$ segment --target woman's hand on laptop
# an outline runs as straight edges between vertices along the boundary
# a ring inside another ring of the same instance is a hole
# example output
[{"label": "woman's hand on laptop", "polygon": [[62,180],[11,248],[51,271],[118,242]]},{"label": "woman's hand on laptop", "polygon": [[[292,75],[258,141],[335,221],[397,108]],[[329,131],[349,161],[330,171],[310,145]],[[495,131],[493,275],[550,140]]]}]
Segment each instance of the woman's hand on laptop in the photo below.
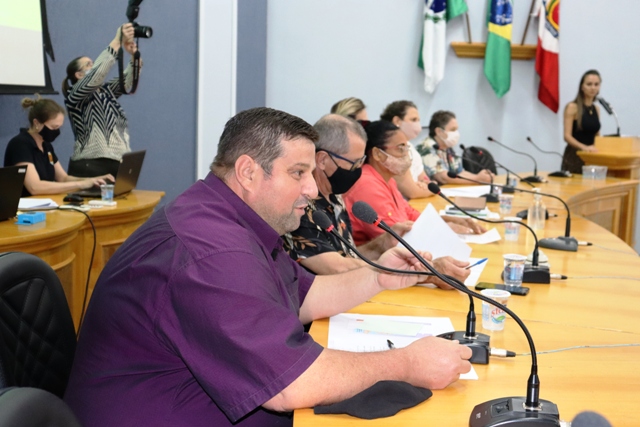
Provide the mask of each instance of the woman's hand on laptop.
[{"label": "woman's hand on laptop", "polygon": [[102,176],[92,178],[88,178],[80,181],[81,189],[89,189],[93,187],[98,187],[104,184],[112,184],[116,181],[111,174],[107,174]]}]

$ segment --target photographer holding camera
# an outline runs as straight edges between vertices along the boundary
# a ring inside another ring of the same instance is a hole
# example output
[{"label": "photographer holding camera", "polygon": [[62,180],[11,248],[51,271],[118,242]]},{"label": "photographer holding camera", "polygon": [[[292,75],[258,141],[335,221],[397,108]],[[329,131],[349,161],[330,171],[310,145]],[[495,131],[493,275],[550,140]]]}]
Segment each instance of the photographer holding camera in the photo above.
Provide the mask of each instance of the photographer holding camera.
[{"label": "photographer holding camera", "polygon": [[67,66],[67,75],[62,85],[65,103],[75,137],[75,148],[68,167],[69,174],[80,177],[88,177],[106,174],[116,175],[123,154],[130,151],[127,117],[117,100],[123,93],[117,77],[104,84],[104,82],[112,66],[116,63],[121,46],[132,56],[132,60],[124,73],[125,87],[127,91],[133,86],[133,56],[138,49],[134,39],[134,23],[127,23],[119,27],[115,37],[94,63],[89,57],[83,56],[74,59]]}]

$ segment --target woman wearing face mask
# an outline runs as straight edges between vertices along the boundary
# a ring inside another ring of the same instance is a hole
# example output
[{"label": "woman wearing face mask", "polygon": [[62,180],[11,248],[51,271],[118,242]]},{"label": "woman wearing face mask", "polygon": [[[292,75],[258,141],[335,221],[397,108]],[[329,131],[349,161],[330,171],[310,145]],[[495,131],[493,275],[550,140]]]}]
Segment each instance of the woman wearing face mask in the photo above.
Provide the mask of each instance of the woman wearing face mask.
[{"label": "woman wearing face mask", "polygon": [[[425,172],[420,155],[412,143],[410,146],[412,161],[410,169],[404,174],[394,178],[402,195],[408,199],[430,197],[434,195],[428,189],[428,184],[430,180]],[[401,101],[396,101],[388,105],[380,116],[381,120],[385,120],[390,122],[399,127],[409,141],[415,139],[422,131],[419,114],[416,105],[410,101],[403,100]]]},{"label": "woman wearing face mask", "polygon": [[437,111],[432,116],[429,127],[429,137],[422,142],[417,148],[422,158],[425,170],[430,179],[435,180],[441,184],[463,184],[468,185],[472,182],[459,178],[450,178],[447,172],[453,172],[463,177],[486,183],[490,183],[492,173],[487,170],[483,170],[476,174],[464,170],[461,157],[455,154],[453,148],[458,144],[460,136],[457,119],[453,113],[448,111]]},{"label": "woman wearing face mask", "polygon": [[[357,201],[363,201],[369,204],[382,218],[390,226],[401,221],[415,221],[421,213],[409,205],[398,190],[394,177],[403,175],[411,166],[409,142],[403,132],[395,125],[387,121],[382,120],[366,124],[365,129],[367,137],[366,152],[366,163],[362,167],[362,176],[343,197],[345,204],[350,215],[354,240],[357,246],[369,241],[381,234],[383,230],[371,224],[366,223],[351,215],[353,204]],[[472,220],[468,218],[451,218],[444,218],[457,233],[481,233],[485,230]]]},{"label": "woman wearing face mask", "polygon": [[581,174],[584,163],[580,157],[576,154],[578,150],[593,152],[597,151],[594,145],[595,139],[599,132],[601,126],[599,118],[600,114],[599,108],[594,102],[599,92],[601,81],[600,74],[595,70],[588,70],[581,78],[578,94],[575,99],[566,106],[564,112],[564,139],[567,144],[563,155],[562,170],[567,170],[573,173]]},{"label": "woman wearing face mask", "polygon": [[4,166],[27,166],[22,196],[62,193],[90,188],[96,185],[104,184],[106,179],[113,181],[113,176],[109,175],[86,179],[78,178],[67,174],[59,163],[54,151],[52,143],[60,133],[60,129],[64,122],[64,109],[53,100],[38,97],[34,99],[28,98],[22,99],[22,107],[28,110],[29,128],[21,128],[19,134],[10,140],[5,150]]},{"label": "woman wearing face mask", "polygon": [[[130,22],[118,28],[115,38],[97,58],[94,63],[89,57],[83,56],[76,58],[69,63],[66,70],[67,75],[62,85],[62,89],[75,138],[74,152],[69,163],[69,173],[79,176],[86,177],[109,173],[115,176],[123,154],[131,151],[129,143],[128,122],[123,110],[117,100],[122,94],[117,76],[105,84],[105,78],[116,61],[118,52],[121,46],[132,56],[138,49],[133,39],[135,30]],[[131,90],[133,79],[133,70],[131,62],[124,72],[125,86],[126,91]]]}]

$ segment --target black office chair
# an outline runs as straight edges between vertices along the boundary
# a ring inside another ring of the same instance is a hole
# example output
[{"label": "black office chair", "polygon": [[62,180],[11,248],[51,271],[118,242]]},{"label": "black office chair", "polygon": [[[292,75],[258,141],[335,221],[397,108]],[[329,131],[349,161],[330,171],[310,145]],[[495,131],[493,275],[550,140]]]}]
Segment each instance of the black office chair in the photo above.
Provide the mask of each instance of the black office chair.
[{"label": "black office chair", "polygon": [[0,254],[0,388],[11,387],[33,387],[46,390],[59,397],[63,396],[69,376],[76,346],[75,330],[69,308],[60,281],[51,267],[38,257],[26,253],[10,252]]},{"label": "black office chair", "polygon": [[58,397],[44,390],[35,388],[25,387],[11,387],[0,390],[0,427],[81,427],[81,425],[69,407]]},{"label": "black office chair", "polygon": [[462,161],[464,170],[468,171],[472,173],[477,173],[484,169],[488,169],[495,174],[497,174],[496,164],[492,155],[485,148],[477,147],[467,147],[463,149]]}]

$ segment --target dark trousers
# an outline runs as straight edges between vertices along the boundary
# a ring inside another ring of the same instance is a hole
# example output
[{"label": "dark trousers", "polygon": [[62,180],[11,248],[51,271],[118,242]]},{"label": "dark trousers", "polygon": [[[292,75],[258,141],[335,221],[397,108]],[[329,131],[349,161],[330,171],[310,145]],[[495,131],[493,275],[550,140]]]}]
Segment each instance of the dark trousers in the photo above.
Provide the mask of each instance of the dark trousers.
[{"label": "dark trousers", "polygon": [[68,174],[77,177],[93,177],[108,174],[112,174],[115,178],[117,174],[120,162],[116,160],[104,158],[99,158],[95,159],[69,160]]}]

